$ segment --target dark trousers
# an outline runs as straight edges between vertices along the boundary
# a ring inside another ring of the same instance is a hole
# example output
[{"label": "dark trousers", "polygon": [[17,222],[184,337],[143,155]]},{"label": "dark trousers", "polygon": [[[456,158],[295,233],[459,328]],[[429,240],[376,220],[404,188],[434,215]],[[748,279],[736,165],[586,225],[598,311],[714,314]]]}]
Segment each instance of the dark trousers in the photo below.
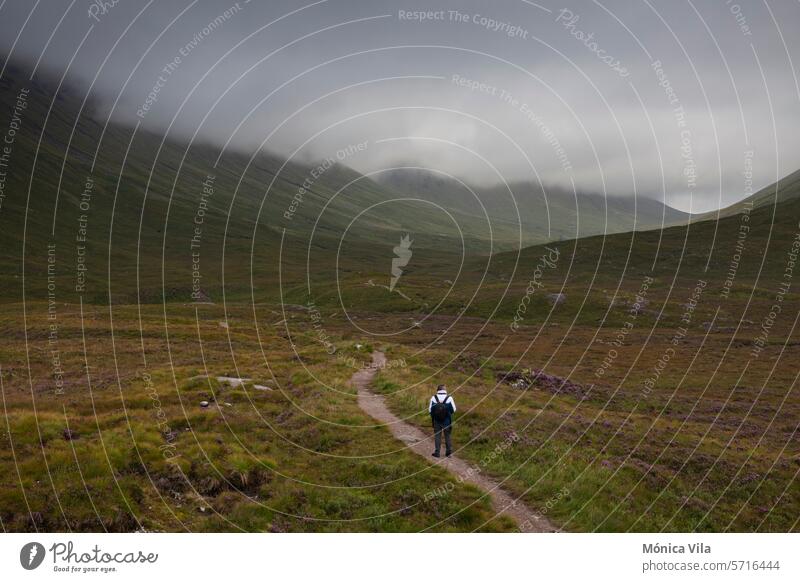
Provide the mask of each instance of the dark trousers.
[{"label": "dark trousers", "polygon": [[433,424],[434,434],[435,452],[439,454],[441,446],[441,438],[443,432],[445,437],[446,453],[448,454],[452,452],[451,432],[452,428],[451,424],[440,424],[435,422]]}]

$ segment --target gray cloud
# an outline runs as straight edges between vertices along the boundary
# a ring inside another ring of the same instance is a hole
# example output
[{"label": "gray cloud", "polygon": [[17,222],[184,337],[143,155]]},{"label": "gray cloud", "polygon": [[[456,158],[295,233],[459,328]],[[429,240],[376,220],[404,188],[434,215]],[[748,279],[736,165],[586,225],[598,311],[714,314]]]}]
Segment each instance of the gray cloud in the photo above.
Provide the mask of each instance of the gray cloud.
[{"label": "gray cloud", "polygon": [[[800,64],[800,46],[791,26],[800,16],[798,3],[672,2],[570,2],[559,4],[508,0],[491,4],[476,1],[406,2],[328,0],[321,2],[133,1],[89,2],[9,0],[0,11],[0,48],[6,55],[69,74],[103,104],[102,113],[120,121],[251,151],[260,147],[304,160],[327,157],[349,144],[369,141],[368,149],[348,158],[347,163],[363,173],[409,163],[439,169],[478,183],[532,179],[616,195],[640,195],[662,199],[681,208],[705,211],[743,198],[747,152],[752,151],[753,183],[761,187],[800,166],[800,94],[792,62]],[[425,20],[414,19],[414,12],[428,13]]]}]

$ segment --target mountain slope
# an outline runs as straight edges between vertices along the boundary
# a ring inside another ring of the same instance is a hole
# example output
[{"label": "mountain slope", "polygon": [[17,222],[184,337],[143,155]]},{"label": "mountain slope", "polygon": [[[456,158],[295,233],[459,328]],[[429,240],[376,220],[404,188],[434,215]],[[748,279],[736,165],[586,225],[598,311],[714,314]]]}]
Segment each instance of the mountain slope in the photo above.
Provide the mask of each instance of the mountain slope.
[{"label": "mountain slope", "polygon": [[395,195],[341,164],[292,164],[262,151],[253,157],[230,149],[221,155],[218,148],[202,143],[188,144],[139,129],[104,122],[91,116],[95,105],[67,82],[59,88],[56,80],[40,73],[31,81],[26,69],[11,63],[0,81],[0,117],[18,125],[3,187],[3,202],[0,208],[0,274],[7,282],[0,295],[3,299],[20,301],[23,285],[37,297],[45,294],[48,259],[58,283],[59,299],[74,300],[79,292],[86,301],[107,301],[110,295],[120,301],[187,300],[197,283],[217,298],[224,282],[229,293],[276,297],[280,263],[286,276],[302,281],[311,248],[326,253],[315,264],[319,271],[356,269],[372,255],[383,261],[403,234],[411,233],[417,247],[436,253],[489,253],[495,243],[485,222],[468,215],[458,215],[455,222],[444,212],[431,212],[430,205],[394,200]]},{"label": "mountain slope", "polygon": [[786,201],[800,198],[800,169],[785,176],[776,182],[762,189],[750,196],[732,205],[717,211],[708,212],[699,216],[699,220],[706,220],[726,217],[742,213],[749,203],[753,209],[776,204]]},{"label": "mountain slope", "polygon": [[522,225],[523,245],[603,234],[658,228],[687,222],[690,215],[669,207],[657,201],[642,197],[637,199],[607,196],[580,192],[574,193],[555,186],[543,186],[530,182],[512,182],[507,186],[475,187],[427,170],[417,168],[392,170],[381,175],[380,183],[398,192],[432,201],[446,208],[481,216],[486,212],[498,226],[501,233]]},{"label": "mountain slope", "polygon": [[[531,246],[518,251],[499,252],[490,258],[472,257],[466,261],[456,288],[449,292],[439,311],[483,318],[511,319],[523,308],[527,324],[547,319],[595,325],[603,321],[612,326],[625,314],[625,307],[609,308],[615,302],[623,306],[637,294],[643,281],[653,278],[648,298],[654,306],[672,297],[665,305],[665,317],[680,317],[685,299],[700,279],[709,287],[694,319],[701,321],[714,319],[714,305],[719,305],[721,318],[736,316],[728,310],[745,301],[756,314],[771,306],[786,277],[792,250],[799,233],[800,198],[788,196],[779,205],[761,205],[750,213],[746,238],[742,239],[742,218],[736,215],[661,229],[592,236]],[[449,277],[432,269],[423,276],[404,280],[405,292],[420,303],[433,303],[447,287]],[[556,307],[552,297],[563,292],[568,299]],[[384,305],[374,300],[373,309],[383,311]],[[779,197],[783,198],[785,184],[778,185]],[[370,303],[365,297],[360,303],[366,310]],[[550,262],[543,267],[543,256]]]}]

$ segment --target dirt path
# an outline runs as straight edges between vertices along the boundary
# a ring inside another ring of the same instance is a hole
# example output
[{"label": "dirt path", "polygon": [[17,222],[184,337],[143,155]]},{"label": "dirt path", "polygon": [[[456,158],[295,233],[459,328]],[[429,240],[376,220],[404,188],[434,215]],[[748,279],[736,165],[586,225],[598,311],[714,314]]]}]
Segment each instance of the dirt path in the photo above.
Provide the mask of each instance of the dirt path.
[{"label": "dirt path", "polygon": [[417,428],[401,420],[389,410],[382,396],[375,394],[369,390],[377,369],[385,363],[385,354],[375,351],[372,357],[376,368],[361,370],[353,375],[352,381],[358,390],[358,402],[360,407],[374,419],[387,426],[395,437],[406,444],[408,448],[430,462],[434,463],[456,475],[461,481],[470,483],[488,492],[497,513],[511,516],[517,523],[522,532],[552,532],[557,530],[546,519],[530,509],[521,501],[516,501],[513,496],[501,488],[499,483],[483,474],[479,469],[454,455],[449,457],[435,458],[431,456],[432,448],[432,434],[425,434]]}]

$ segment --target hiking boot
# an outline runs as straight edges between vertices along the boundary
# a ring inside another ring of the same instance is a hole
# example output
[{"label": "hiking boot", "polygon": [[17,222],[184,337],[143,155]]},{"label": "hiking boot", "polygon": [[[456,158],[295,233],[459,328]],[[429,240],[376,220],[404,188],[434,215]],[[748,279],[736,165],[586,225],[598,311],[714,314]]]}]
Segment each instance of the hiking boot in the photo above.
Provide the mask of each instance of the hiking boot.
[{"label": "hiking boot", "polygon": [[433,454],[432,452],[432,456],[437,458],[441,457],[440,456],[439,452],[434,452]]},{"label": "hiking boot", "polygon": [[447,451],[445,455],[446,457],[450,457],[452,455],[452,451]]}]

